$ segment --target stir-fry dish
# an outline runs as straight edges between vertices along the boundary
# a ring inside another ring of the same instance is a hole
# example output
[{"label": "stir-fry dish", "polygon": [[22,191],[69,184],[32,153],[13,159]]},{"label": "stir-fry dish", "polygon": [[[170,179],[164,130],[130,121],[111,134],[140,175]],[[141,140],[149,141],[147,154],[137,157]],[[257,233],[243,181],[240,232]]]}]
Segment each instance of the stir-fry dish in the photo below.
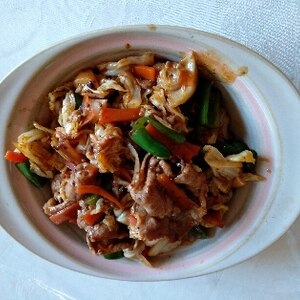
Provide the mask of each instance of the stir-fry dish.
[{"label": "stir-fry dish", "polygon": [[67,222],[85,231],[88,248],[95,254],[110,259],[124,257],[140,261],[151,266],[151,257],[167,253],[182,245],[188,245],[200,238],[207,238],[207,229],[224,226],[224,216],[229,208],[229,202],[235,190],[253,181],[259,181],[263,178],[255,172],[257,154],[243,142],[235,139],[230,130],[230,120],[225,108],[222,94],[215,81],[202,77],[193,51],[178,61],[170,61],[152,53],[122,58],[118,61],[106,62],[80,71],[74,79],[59,86],[49,93],[47,99],[52,120],[47,124],[34,123],[32,129],[20,135],[14,145],[15,149],[7,151],[5,158],[14,164],[31,183],[40,188],[47,180],[51,186],[52,196],[43,206],[44,212],[55,225]]}]

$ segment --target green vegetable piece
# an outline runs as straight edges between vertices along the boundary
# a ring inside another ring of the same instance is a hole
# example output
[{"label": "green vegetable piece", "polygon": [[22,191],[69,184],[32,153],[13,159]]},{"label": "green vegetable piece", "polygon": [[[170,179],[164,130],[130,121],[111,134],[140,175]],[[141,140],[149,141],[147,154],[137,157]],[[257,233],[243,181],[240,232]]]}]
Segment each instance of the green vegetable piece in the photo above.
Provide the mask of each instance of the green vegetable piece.
[{"label": "green vegetable piece", "polygon": [[75,101],[75,108],[77,109],[82,105],[83,99],[83,98],[80,94],[74,93]]},{"label": "green vegetable piece", "polygon": [[199,120],[199,124],[206,127],[213,128],[220,126],[220,109],[221,95],[220,91],[215,88],[213,88],[212,83],[211,81],[204,81],[202,84],[202,89],[200,93],[200,105]]},{"label": "green vegetable piece", "polygon": [[200,93],[200,110],[199,119],[200,125],[207,126],[209,122],[208,118],[209,108],[209,102],[212,83],[211,81],[204,81],[202,84],[202,90]]},{"label": "green vegetable piece", "polygon": [[222,143],[217,144],[217,147],[221,153],[225,156],[230,155],[237,154],[245,150],[247,150],[249,149],[247,145],[243,142],[242,141],[234,140],[235,141],[230,141]]},{"label": "green vegetable piece", "polygon": [[[249,148],[244,142],[236,140],[232,141],[222,142],[219,142],[215,145],[221,153],[225,156],[236,154],[237,154],[245,150],[249,150],[253,153],[253,157],[256,159],[258,155],[257,154],[255,150]],[[246,173],[255,173],[256,163],[243,163],[243,171]]]},{"label": "green vegetable piece", "polygon": [[181,143],[185,142],[185,136],[165,126],[159,122],[151,118],[150,117],[148,122],[152,125],[162,133],[169,137],[170,138],[175,142],[177,143]]},{"label": "green vegetable piece", "polygon": [[106,259],[112,260],[115,259],[119,259],[124,257],[124,255],[123,251],[119,251],[117,252],[116,252],[105,254],[102,256]]},{"label": "green vegetable piece", "polygon": [[86,200],[85,201],[87,204],[92,205],[96,205],[97,202],[99,198],[99,195],[93,194],[89,196],[88,196]]},{"label": "green vegetable piece", "polygon": [[130,136],[133,141],[143,149],[147,152],[148,152],[158,157],[163,158],[169,158],[170,156],[170,152],[167,147],[166,147],[162,144],[158,142],[149,135],[145,128],[146,127],[140,127],[132,132]]},{"label": "green vegetable piece", "polygon": [[17,163],[15,164],[19,171],[25,176],[27,180],[37,187],[41,187],[46,183],[47,179],[38,175],[31,171],[29,161],[27,161],[23,163]]},{"label": "green vegetable piece", "polygon": [[220,126],[220,115],[221,99],[221,95],[220,91],[215,88],[212,88],[211,91],[210,98],[209,102],[210,102],[208,114],[208,121],[209,119],[208,127],[215,128]]},{"label": "green vegetable piece", "polygon": [[209,238],[208,229],[200,225],[197,225],[195,226],[191,229],[189,233],[193,236],[197,238],[198,239],[205,239]]},{"label": "green vegetable piece", "polygon": [[174,130],[169,128],[157,121],[150,117],[143,117],[141,118],[140,118],[135,122],[133,126],[133,130],[136,130],[142,127],[145,127],[147,123],[149,123],[162,133],[177,143],[181,143],[185,142],[185,136],[180,133],[179,133]]}]

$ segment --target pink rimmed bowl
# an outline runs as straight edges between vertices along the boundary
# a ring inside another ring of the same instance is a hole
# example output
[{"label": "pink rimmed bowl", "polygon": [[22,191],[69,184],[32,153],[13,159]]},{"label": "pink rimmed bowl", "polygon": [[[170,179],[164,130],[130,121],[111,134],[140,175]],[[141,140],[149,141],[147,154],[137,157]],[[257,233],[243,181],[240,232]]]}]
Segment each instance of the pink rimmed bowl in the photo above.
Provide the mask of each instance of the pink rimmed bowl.
[{"label": "pink rimmed bowl", "polygon": [[55,85],[71,77],[81,68],[101,62],[147,51],[152,51],[171,59],[178,59],[182,52],[197,51],[212,51],[218,55],[222,61],[235,70],[247,65],[248,69],[247,74],[237,78],[233,84],[223,84],[222,88],[227,96],[226,105],[232,120],[232,130],[260,155],[257,172],[265,177],[264,181],[252,184],[236,192],[226,222],[226,227],[217,231],[213,238],[199,241],[188,247],[179,249],[163,260],[155,268],[149,268],[139,263],[123,259],[113,261],[94,256],[88,250],[83,236],[69,225],[55,226],[43,213],[42,206],[49,196],[47,190],[38,190],[27,183],[17,171],[3,160],[0,160],[1,177],[0,216],[0,223],[9,234],[24,246],[39,256],[51,262],[72,270],[100,277],[124,280],[149,281],[177,279],[201,275],[220,270],[241,262],[257,254],[276,240],[286,231],[299,215],[300,207],[300,186],[294,170],[300,163],[299,150],[295,141],[300,139],[300,133],[297,128],[300,109],[299,94],[283,74],[271,64],[251,50],[222,37],[191,29],[166,26],[152,26],[136,26],[102,30],[79,36],[60,43],[34,56],[11,72],[0,84],[0,139],[2,156],[19,134],[31,126],[32,121],[43,118],[44,107],[43,96]]}]

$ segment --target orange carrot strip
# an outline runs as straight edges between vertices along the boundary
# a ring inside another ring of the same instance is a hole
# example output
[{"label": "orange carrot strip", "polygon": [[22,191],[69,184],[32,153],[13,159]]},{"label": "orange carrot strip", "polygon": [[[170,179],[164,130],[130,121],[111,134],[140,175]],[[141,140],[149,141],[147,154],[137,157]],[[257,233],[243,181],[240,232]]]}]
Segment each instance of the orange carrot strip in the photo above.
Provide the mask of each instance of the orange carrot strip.
[{"label": "orange carrot strip", "polygon": [[94,194],[99,195],[110,201],[116,205],[118,207],[122,209],[123,208],[124,208],[122,204],[120,203],[118,199],[102,188],[94,185],[79,185],[76,190],[77,194],[81,195],[86,194]]},{"label": "orange carrot strip", "polygon": [[170,150],[171,150],[175,143],[174,141],[173,141],[168,137],[162,133],[152,125],[153,124],[148,123],[145,128],[147,131],[154,139],[163,144]]},{"label": "orange carrot strip", "polygon": [[172,195],[174,200],[180,208],[184,210],[188,210],[194,207],[195,207],[195,203],[187,197],[185,193],[177,186],[175,182],[170,179],[166,174],[163,173],[157,176],[157,178],[158,182],[162,185],[169,194]]},{"label": "orange carrot strip", "polygon": [[163,144],[170,150],[173,155],[177,157],[186,161],[190,160],[199,153],[200,149],[200,146],[192,144],[193,143],[186,142],[179,144],[175,142],[171,139],[162,133],[151,124],[147,124],[145,128],[150,135],[156,140]]},{"label": "orange carrot strip", "polygon": [[22,163],[28,160],[28,159],[24,154],[20,153],[10,150],[8,150],[5,155],[4,158],[9,161],[15,163]]},{"label": "orange carrot strip", "polygon": [[80,208],[79,203],[78,201],[71,204],[54,214],[49,217],[50,220],[57,225],[69,220],[72,220],[77,217],[77,210]]},{"label": "orange carrot strip", "polygon": [[175,144],[173,148],[171,150],[172,154],[184,160],[184,161],[188,161],[192,159],[193,157],[197,156],[201,148],[200,146],[193,144],[192,144],[188,142],[185,142],[181,144]]},{"label": "orange carrot strip", "polygon": [[100,111],[99,121],[101,124],[119,122],[128,122],[136,120],[140,117],[140,108],[126,108],[122,109],[114,108],[102,107]]},{"label": "orange carrot strip", "polygon": [[142,77],[140,78],[147,79],[153,81],[155,81],[157,77],[157,71],[154,67],[142,65],[133,65],[132,67],[133,73],[137,76]]},{"label": "orange carrot strip", "polygon": [[101,212],[94,214],[90,214],[90,212],[87,212],[87,213],[83,215],[83,218],[86,223],[91,226],[95,224],[104,214],[105,213]]}]

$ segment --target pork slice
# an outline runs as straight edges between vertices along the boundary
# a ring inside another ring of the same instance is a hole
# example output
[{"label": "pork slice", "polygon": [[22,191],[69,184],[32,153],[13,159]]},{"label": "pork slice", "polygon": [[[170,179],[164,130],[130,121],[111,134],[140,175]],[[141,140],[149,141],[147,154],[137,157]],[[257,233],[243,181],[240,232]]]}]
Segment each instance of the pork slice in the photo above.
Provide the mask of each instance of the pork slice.
[{"label": "pork slice", "polygon": [[145,163],[145,160],[149,158],[147,156],[142,164],[141,170],[137,176],[137,179],[128,186],[128,190],[133,200],[138,204],[144,208],[148,215],[162,218],[166,216],[170,216],[178,214],[180,210],[175,206],[174,206],[172,198],[162,187],[157,180],[157,173],[162,170],[159,165],[159,160],[153,157],[150,158],[149,163]]},{"label": "pork slice", "polygon": [[69,205],[73,202],[80,200],[81,196],[76,193],[76,186],[83,184],[91,184],[95,183],[96,175],[98,171],[95,167],[87,163],[81,163],[73,170],[66,169],[61,173],[57,174],[52,181],[51,188],[53,195],[44,205],[43,208],[46,215],[51,215],[60,211]]},{"label": "pork slice", "polygon": [[117,225],[113,230],[110,230],[106,224],[102,223],[98,223],[93,226],[87,226],[85,229],[87,233],[87,235],[91,241],[100,241],[104,239],[110,239],[119,238],[123,238],[124,236],[123,232],[122,235],[123,236],[120,236]]},{"label": "pork slice", "polygon": [[114,216],[110,215],[106,215],[104,219],[99,223],[92,226],[85,224],[84,229],[86,232],[86,238],[89,249],[94,253],[98,255],[108,253],[120,251],[127,248],[131,245],[132,241],[128,238],[129,234],[127,230],[122,229],[120,225],[116,220]]},{"label": "pork slice", "polygon": [[146,245],[150,245],[154,242],[162,238],[167,238],[171,242],[181,241],[183,238],[189,231],[192,227],[199,223],[200,218],[195,218],[191,211],[183,212],[176,216],[167,217],[163,218],[159,218],[148,215],[144,209],[137,205],[132,208],[132,214],[137,220],[136,224],[130,224],[129,228],[130,230],[130,237],[144,241]]},{"label": "pork slice", "polygon": [[86,162],[78,165],[73,170],[65,169],[65,171],[56,175],[53,180],[51,186],[52,191],[55,199],[60,203],[64,202],[77,201],[81,197],[76,194],[76,187],[80,185],[95,184],[96,176],[98,172],[97,168]]},{"label": "pork slice", "polygon": [[57,201],[53,198],[51,198],[44,204],[43,209],[45,214],[50,216],[60,211],[65,208],[69,205],[70,205],[70,202],[64,202],[57,204]]},{"label": "pork slice", "polygon": [[201,190],[205,184],[206,185],[207,185],[206,181],[206,177],[205,173],[200,170],[197,167],[190,163],[185,163],[182,167],[181,173],[177,176],[176,176],[174,180],[177,184],[181,184],[185,185],[187,189],[193,193],[196,197],[199,197]]}]

